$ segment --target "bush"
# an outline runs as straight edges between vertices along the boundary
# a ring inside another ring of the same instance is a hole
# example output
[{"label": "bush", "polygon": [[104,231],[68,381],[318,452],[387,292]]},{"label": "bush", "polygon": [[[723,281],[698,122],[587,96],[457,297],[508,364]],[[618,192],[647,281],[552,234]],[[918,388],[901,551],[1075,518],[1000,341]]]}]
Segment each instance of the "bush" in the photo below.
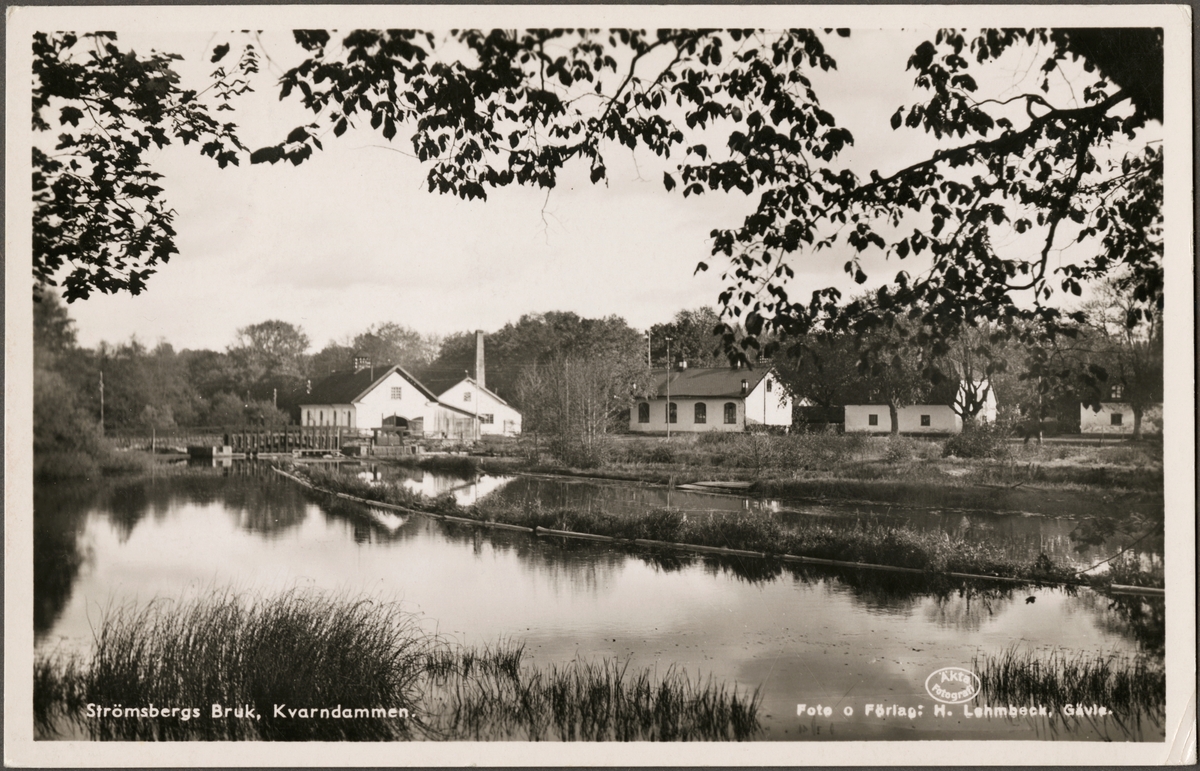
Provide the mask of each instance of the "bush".
[{"label": "bush", "polygon": [[947,440],[943,446],[942,457],[954,456],[961,458],[984,458],[1003,459],[1008,456],[1007,431],[997,425],[985,423],[968,423],[964,425],[963,431]]},{"label": "bush", "polygon": [[884,459],[890,463],[898,463],[907,462],[911,460],[916,451],[916,443],[912,438],[897,436],[893,436],[888,439],[884,452]]}]

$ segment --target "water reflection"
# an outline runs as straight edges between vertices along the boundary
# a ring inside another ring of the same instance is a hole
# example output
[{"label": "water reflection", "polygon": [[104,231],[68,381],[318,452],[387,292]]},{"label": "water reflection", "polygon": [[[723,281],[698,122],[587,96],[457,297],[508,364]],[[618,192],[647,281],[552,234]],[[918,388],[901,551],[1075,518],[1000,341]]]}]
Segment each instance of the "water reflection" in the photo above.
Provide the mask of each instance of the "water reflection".
[{"label": "water reflection", "polygon": [[[59,638],[88,639],[96,606],[114,599],[172,596],[190,588],[229,585],[272,593],[300,584],[334,590],[379,592],[397,597],[438,631],[471,644],[491,644],[501,637],[519,637],[537,663],[557,663],[577,657],[630,659],[637,666],[677,667],[763,690],[769,738],[797,739],[796,699],[918,699],[927,673],[944,666],[968,666],[978,651],[998,652],[1016,641],[1080,651],[1163,654],[1162,599],[1109,597],[1049,588],[1028,589],[925,575],[622,547],[401,515],[306,491],[263,467],[237,464],[164,473],[144,479],[67,487],[38,486],[35,491],[35,629],[40,645]],[[968,729],[943,726],[927,731],[854,722],[838,738],[947,738],[945,730],[965,739]],[[1162,732],[1150,724],[1125,728],[1106,723],[1107,735],[1154,739]],[[1007,728],[970,725],[983,739]],[[1020,728],[1008,738],[1034,738],[1036,729]]]}]

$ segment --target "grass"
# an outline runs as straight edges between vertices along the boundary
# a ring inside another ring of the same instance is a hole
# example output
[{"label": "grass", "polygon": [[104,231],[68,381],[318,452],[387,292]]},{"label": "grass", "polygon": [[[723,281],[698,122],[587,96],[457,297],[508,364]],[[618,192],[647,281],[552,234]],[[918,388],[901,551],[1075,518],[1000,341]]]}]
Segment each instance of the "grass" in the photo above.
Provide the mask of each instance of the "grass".
[{"label": "grass", "polygon": [[454,663],[440,663],[429,702],[438,715],[439,738],[462,740],[661,741],[743,741],[759,735],[759,693],[744,694],[709,680],[693,679],[673,668],[657,678],[650,669],[632,670],[628,664],[609,659],[598,662],[574,661],[541,669],[528,669],[519,667],[520,648],[502,648],[479,655],[469,650],[452,656]]},{"label": "grass", "polygon": [[992,704],[1043,705],[1060,713],[1068,705],[1102,705],[1122,718],[1141,714],[1161,714],[1165,704],[1166,675],[1163,666],[1152,663],[1146,656],[1131,656],[1071,653],[1058,649],[1045,653],[1017,649],[1014,645],[995,655],[978,655],[972,667],[980,677],[983,697]]},{"label": "grass", "polygon": [[[541,669],[525,663],[523,645],[505,641],[493,648],[460,647],[422,632],[410,615],[388,602],[295,591],[267,599],[224,593],[195,599],[108,608],[86,653],[39,654],[34,663],[34,714],[39,737],[48,738],[71,722],[94,740],[263,740],[378,741],[416,739],[702,740],[753,739],[759,732],[757,691],[748,694],[671,670],[662,677],[612,661],[571,663]],[[211,715],[211,704],[238,707],[251,704],[261,719]],[[88,705],[115,708],[118,712],[91,718]],[[312,718],[293,717],[287,709],[315,709]],[[335,709],[360,711],[351,719],[335,718]],[[148,714],[151,708],[170,711],[168,716]],[[285,705],[282,717],[275,713],[275,704]]]}]

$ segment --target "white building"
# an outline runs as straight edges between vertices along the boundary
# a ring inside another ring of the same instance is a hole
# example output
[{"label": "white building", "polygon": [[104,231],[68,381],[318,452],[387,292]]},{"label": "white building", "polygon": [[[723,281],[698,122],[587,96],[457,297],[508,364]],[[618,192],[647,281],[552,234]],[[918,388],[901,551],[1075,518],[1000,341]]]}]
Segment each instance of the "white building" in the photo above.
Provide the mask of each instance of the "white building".
[{"label": "white building", "polygon": [[470,377],[465,377],[457,383],[443,391],[438,396],[439,401],[478,416],[481,434],[511,436],[521,433],[522,415],[500,397]]},{"label": "white building", "polygon": [[[1108,390],[1109,401],[1100,402],[1099,410],[1080,404],[1080,430],[1082,434],[1103,435],[1107,434],[1124,435],[1132,435],[1134,430],[1134,413],[1132,405],[1121,400],[1124,387],[1120,384],[1113,384]],[[1157,402],[1148,405],[1144,408],[1141,420],[1141,430],[1143,434],[1163,434],[1163,417],[1162,404]]]},{"label": "white building", "polygon": [[[897,413],[898,431],[902,434],[946,434],[961,433],[963,425],[959,412],[965,396],[964,389],[960,386],[956,393],[953,407],[949,404],[933,404],[911,405],[898,408]],[[845,406],[844,427],[845,433],[891,433],[891,418],[888,404],[857,404]],[[983,405],[976,419],[992,422],[996,421],[997,405],[994,393],[986,384],[978,390],[984,392]]]},{"label": "white building", "polygon": [[774,369],[766,368],[751,370],[726,367],[688,368],[682,364],[669,373],[665,369],[655,370],[652,391],[657,396],[640,400],[631,409],[629,429],[635,432],[667,432],[693,432],[716,431],[742,432],[755,425],[787,427],[792,423],[792,399],[780,383]]},{"label": "white building", "polygon": [[356,369],[337,372],[310,386],[300,406],[301,424],[307,426],[339,426],[360,430],[379,428],[385,425],[406,428],[416,435],[470,440],[478,438],[479,425],[474,413],[443,402],[402,367],[394,366],[375,368],[356,361]]}]

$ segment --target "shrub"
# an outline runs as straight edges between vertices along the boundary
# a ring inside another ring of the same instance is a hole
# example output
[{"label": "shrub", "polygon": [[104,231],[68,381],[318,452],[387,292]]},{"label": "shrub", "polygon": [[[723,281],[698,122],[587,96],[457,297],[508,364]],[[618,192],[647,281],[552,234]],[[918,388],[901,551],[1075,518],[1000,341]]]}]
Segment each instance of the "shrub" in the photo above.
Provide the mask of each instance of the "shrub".
[{"label": "shrub", "polygon": [[961,458],[984,458],[1003,459],[1008,456],[1007,432],[998,425],[982,422],[982,423],[964,423],[963,431],[947,440],[943,446],[942,457],[954,456]]},{"label": "shrub", "polygon": [[906,437],[894,436],[888,439],[884,452],[884,459],[890,463],[898,463],[907,462],[911,460],[916,450],[916,442],[912,439]]}]

